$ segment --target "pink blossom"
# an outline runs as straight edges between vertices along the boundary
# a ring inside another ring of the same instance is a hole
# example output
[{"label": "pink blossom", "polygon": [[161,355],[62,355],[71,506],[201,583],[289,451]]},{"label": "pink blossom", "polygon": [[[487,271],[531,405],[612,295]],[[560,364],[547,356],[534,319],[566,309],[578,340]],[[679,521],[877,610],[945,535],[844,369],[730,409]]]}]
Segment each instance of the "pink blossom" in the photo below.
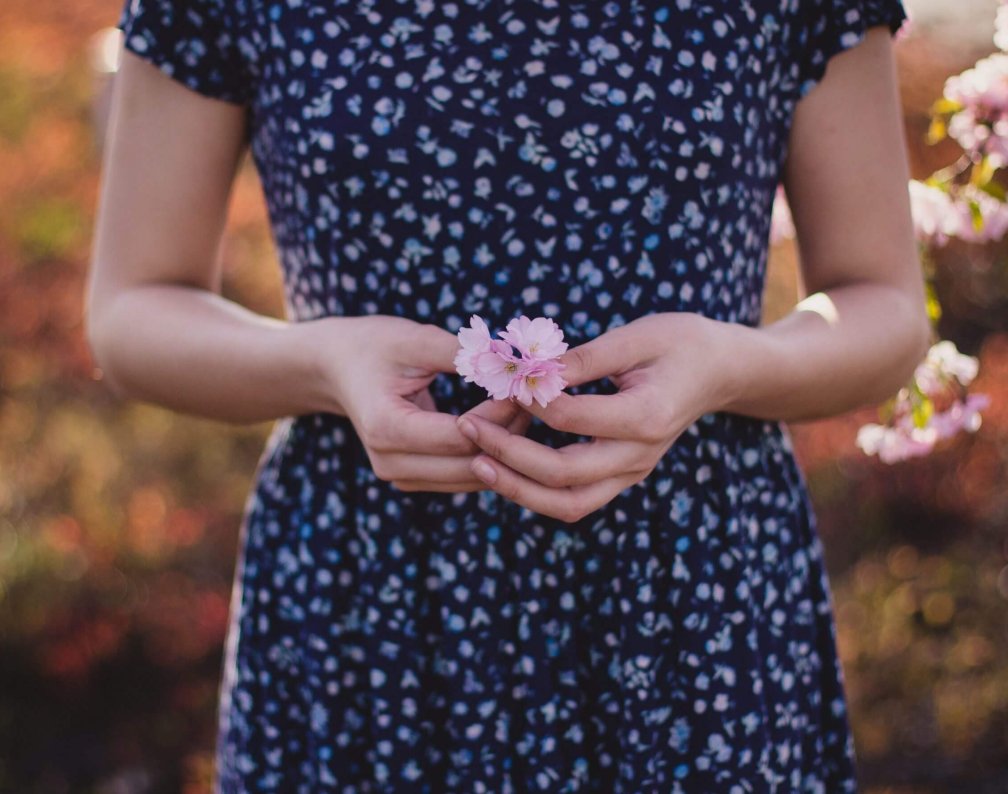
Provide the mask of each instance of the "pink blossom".
[{"label": "pink blossom", "polygon": [[947,126],[948,135],[959,143],[962,148],[969,152],[981,152],[987,156],[992,166],[999,168],[1008,164],[1008,115],[1003,111],[995,112],[973,107],[967,107],[952,115]]},{"label": "pink blossom", "polygon": [[559,361],[527,359],[520,364],[519,376],[514,382],[512,395],[525,405],[530,405],[533,398],[544,407],[561,393],[562,389],[567,385],[559,371],[565,366]]},{"label": "pink blossom", "polygon": [[936,396],[947,386],[954,377],[962,386],[968,386],[976,376],[978,369],[978,359],[960,353],[952,341],[943,340],[931,346],[925,358],[916,368],[914,378],[920,391],[930,396]]},{"label": "pink blossom", "polygon": [[962,109],[952,115],[948,123],[948,134],[958,142],[966,151],[984,153],[994,167],[1002,167],[1008,164],[1008,79],[1008,54],[999,52],[978,61],[973,67],[947,79],[944,88],[944,97],[960,105]]},{"label": "pink blossom", "polygon": [[[959,188],[953,195],[940,188],[917,180],[910,180],[909,187],[912,214],[917,237],[936,246],[943,246],[953,237],[972,243],[982,243],[999,240],[1008,232],[1008,206],[985,192],[969,185]],[[975,228],[970,202],[975,203],[982,221],[980,229]]]},{"label": "pink blossom", "polygon": [[522,314],[519,318],[513,319],[507,324],[505,331],[500,334],[501,338],[520,351],[523,357],[538,360],[555,358],[565,352],[569,346],[563,340],[563,332],[552,319],[544,317],[538,317],[532,320]]},{"label": "pink blossom", "polygon": [[461,347],[454,359],[454,365],[459,374],[463,376],[466,382],[476,381],[475,359],[481,354],[489,350],[492,342],[489,330],[485,322],[477,315],[472,315],[469,328],[462,327],[458,332],[458,337]]},{"label": "pink blossom", "polygon": [[[916,368],[912,387],[902,389],[896,397],[893,412],[894,417],[886,425],[868,424],[859,429],[856,444],[867,454],[877,454],[882,461],[889,463],[929,453],[938,441],[952,437],[961,432],[974,432],[982,425],[980,411],[989,406],[990,400],[986,394],[963,394],[964,390],[976,377],[978,369],[978,359],[960,353],[951,341],[943,340],[931,346],[925,358]],[[942,411],[933,411],[922,428],[914,422],[914,407],[926,407],[929,403],[932,409],[936,404],[947,405]],[[926,401],[923,406],[916,401]]]},{"label": "pink blossom", "polygon": [[888,426],[870,423],[859,428],[855,444],[866,454],[878,456],[883,463],[895,463],[909,458],[928,454],[933,448],[935,440],[933,431],[926,432],[917,428],[907,428],[903,426]]},{"label": "pink blossom", "polygon": [[1004,51],[1008,51],[1008,6],[1002,1],[997,10],[995,21],[995,31],[993,39],[995,46]]},{"label": "pink blossom", "polygon": [[943,93],[945,97],[965,107],[981,110],[984,116],[1008,110],[1008,54],[996,53],[976,62],[974,66],[957,75],[953,75],[946,80]]},{"label": "pink blossom", "polygon": [[989,396],[985,394],[969,394],[964,401],[957,401],[944,411],[934,415],[931,419],[928,426],[934,429],[936,436],[940,439],[952,437],[961,431],[974,432],[981,426],[982,418],[979,412],[989,406],[990,402]]},{"label": "pink blossom", "polygon": [[[566,366],[556,359],[568,349],[562,331],[551,319],[540,317],[531,320],[524,315],[511,321],[499,339],[492,339],[485,321],[473,314],[469,328],[461,328],[458,333],[460,348],[454,359],[456,370],[468,381],[485,388],[493,399],[516,398],[525,405],[531,405],[533,398],[543,406],[560,394],[566,383],[559,373]],[[517,348],[521,357],[516,356],[513,348]]]},{"label": "pink blossom", "polygon": [[[1008,231],[1008,205],[987,193],[972,186],[966,186],[960,193],[959,199],[956,203],[956,208],[959,214],[959,229],[956,235],[965,242],[984,243],[1000,240]],[[968,201],[976,202],[982,221],[980,229],[976,229],[973,223],[973,218]]]},{"label": "pink blossom", "polygon": [[519,372],[521,361],[513,355],[510,346],[500,340],[492,340],[489,349],[478,354],[475,359],[474,364],[476,375],[475,379],[476,383],[487,390],[491,397],[495,399],[505,399],[513,395],[515,381],[520,377]]},{"label": "pink blossom", "polygon": [[960,224],[960,216],[947,192],[937,187],[915,180],[909,180],[909,190],[912,215],[917,236],[923,240],[928,241],[937,246],[945,245],[949,238],[957,235]]}]

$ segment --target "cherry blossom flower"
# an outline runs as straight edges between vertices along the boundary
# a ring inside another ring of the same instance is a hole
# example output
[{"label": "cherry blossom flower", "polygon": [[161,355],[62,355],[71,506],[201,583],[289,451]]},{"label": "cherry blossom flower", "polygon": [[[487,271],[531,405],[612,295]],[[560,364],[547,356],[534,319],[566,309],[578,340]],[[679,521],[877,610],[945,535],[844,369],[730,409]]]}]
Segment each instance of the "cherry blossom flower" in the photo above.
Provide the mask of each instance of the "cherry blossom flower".
[{"label": "cherry blossom flower", "polygon": [[952,437],[962,432],[976,432],[983,421],[979,412],[990,405],[990,397],[985,394],[970,394],[963,400],[958,400],[945,410],[933,415],[925,427],[916,427],[908,413],[893,425],[867,424],[858,429],[856,445],[869,455],[877,454],[882,462],[892,463],[929,454],[938,441]]},{"label": "cherry blossom flower", "polygon": [[520,351],[523,357],[541,360],[555,358],[567,350],[568,344],[562,341],[563,333],[554,321],[545,317],[537,317],[531,321],[525,314],[508,322],[505,331],[500,334],[501,338]]},{"label": "cherry blossom flower", "polygon": [[[560,374],[565,365],[556,359],[567,350],[568,344],[564,342],[562,330],[550,318],[540,317],[531,319],[524,315],[509,322],[500,339],[493,339],[485,322],[478,315],[472,315],[469,328],[461,328],[458,333],[460,348],[454,359],[456,370],[469,382],[473,382],[486,389],[493,399],[515,398],[526,405],[531,405],[533,398],[543,406],[560,394],[567,384]],[[514,354],[515,349],[519,350],[520,358]]]},{"label": "cherry blossom flower", "polygon": [[978,358],[961,354],[951,341],[943,340],[931,346],[925,358],[916,368],[914,376],[917,383],[922,392],[931,396],[947,386],[951,378],[955,378],[962,386],[968,386],[976,376],[978,371]]},{"label": "cherry blossom flower", "polygon": [[890,464],[911,458],[928,454],[933,448],[935,440],[932,432],[928,433],[913,427],[907,427],[903,425],[891,426],[869,423],[859,429],[856,439],[856,444],[865,454],[878,456],[882,462]]},{"label": "cherry blossom flower", "polygon": [[928,241],[937,246],[945,245],[949,238],[957,236],[960,226],[960,217],[948,193],[940,188],[917,180],[909,180],[909,189],[913,221],[918,238]]},{"label": "cherry blossom flower", "polygon": [[990,406],[990,397],[986,394],[970,394],[963,400],[954,402],[948,409],[933,416],[929,425],[935,432],[938,439],[951,437],[962,431],[971,432],[978,430],[982,422],[980,411]]},{"label": "cherry blossom flower", "polygon": [[993,39],[995,46],[1004,51],[1008,51],[1008,4],[1002,1],[997,10],[995,20],[995,31]]},{"label": "cherry blossom flower", "polygon": [[[975,432],[981,425],[981,411],[991,403],[987,394],[966,394],[966,389],[978,372],[978,359],[959,352],[952,341],[942,340],[934,345],[916,369],[911,387],[900,390],[893,403],[892,418],[885,424],[866,424],[858,430],[856,443],[867,455],[877,454],[882,462],[891,463],[930,453],[937,442],[964,432]],[[936,405],[943,406],[941,410],[936,409]]]},{"label": "cherry blossom flower", "polygon": [[559,371],[565,366],[558,361],[527,359],[520,364],[519,376],[514,381],[512,395],[525,405],[530,405],[534,398],[543,408],[553,399],[559,395],[566,384]]},{"label": "cherry blossom flower", "polygon": [[976,62],[974,66],[946,80],[943,93],[946,98],[965,107],[980,110],[984,115],[988,115],[1008,111],[1008,53],[995,53]]},{"label": "cherry blossom flower", "polygon": [[[960,198],[956,205],[960,219],[959,238],[967,242],[984,243],[1000,240],[1008,230],[1008,205],[982,190],[968,184],[960,192]],[[978,230],[974,224],[969,202],[974,203],[983,222]],[[1008,143],[1005,150],[1008,152]]]},{"label": "cherry blossom flower", "polygon": [[475,361],[476,357],[490,349],[492,342],[489,330],[485,322],[477,315],[472,315],[469,328],[459,328],[458,337],[461,346],[454,359],[454,365],[459,374],[463,376],[466,382],[472,382],[476,381]]},{"label": "cherry blossom flower", "polygon": [[[945,245],[953,236],[964,241],[978,244],[1001,239],[1008,230],[1008,206],[987,193],[969,185],[962,187],[953,195],[939,187],[915,180],[910,180],[909,187],[913,220],[918,238],[938,247]],[[979,229],[975,226],[971,202],[979,214],[982,222]]]},{"label": "cherry blossom flower", "polygon": [[513,395],[516,381],[520,378],[520,369],[521,361],[512,354],[510,345],[498,340],[493,340],[489,349],[478,354],[475,361],[476,383],[486,389],[493,399],[506,399]]}]

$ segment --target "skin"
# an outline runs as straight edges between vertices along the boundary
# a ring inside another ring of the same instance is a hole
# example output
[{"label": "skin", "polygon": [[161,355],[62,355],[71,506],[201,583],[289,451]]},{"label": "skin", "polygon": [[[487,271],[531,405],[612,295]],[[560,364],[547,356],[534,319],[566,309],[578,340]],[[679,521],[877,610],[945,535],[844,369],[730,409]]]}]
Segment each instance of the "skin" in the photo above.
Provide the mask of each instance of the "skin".
[{"label": "skin", "polygon": [[[220,296],[218,249],[234,172],[246,147],[241,107],[197,95],[127,52],[117,81],[87,298],[87,330],[94,357],[115,393],[230,422],[248,422],[318,411],[348,416],[361,438],[377,475],[406,491],[464,492],[489,488],[530,510],[568,522],[579,521],[649,474],[685,428],[709,411],[728,411],[773,420],[800,421],[824,417],[883,400],[905,383],[928,349],[930,332],[906,186],[909,178],[892,46],[886,28],[872,28],[862,43],[831,58],[824,79],[796,106],[783,176],[800,248],[803,298],[786,318],[756,329],[687,313],[650,314],[569,350],[562,358],[570,386],[607,377],[620,389],[615,395],[562,395],[545,407],[488,400],[458,418],[436,411],[427,387],[439,372],[453,373],[457,338],[443,329],[392,316],[332,317],[294,324],[257,315]],[[592,440],[554,450],[524,436],[533,414],[554,428],[588,436]]]}]

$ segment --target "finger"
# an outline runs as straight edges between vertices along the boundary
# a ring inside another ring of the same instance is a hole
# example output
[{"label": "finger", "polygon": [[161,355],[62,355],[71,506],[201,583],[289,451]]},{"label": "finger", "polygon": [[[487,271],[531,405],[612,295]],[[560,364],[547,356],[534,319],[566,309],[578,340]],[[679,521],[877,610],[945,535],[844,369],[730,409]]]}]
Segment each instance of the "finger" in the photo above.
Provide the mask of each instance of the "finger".
[{"label": "finger", "polygon": [[623,474],[636,473],[643,476],[653,468],[657,460],[652,458],[654,451],[650,446],[634,442],[602,439],[586,443],[577,443],[554,449],[520,435],[511,434],[506,430],[474,417],[467,417],[462,421],[471,423],[476,428],[475,442],[484,452],[520,474],[552,488],[587,484]]},{"label": "finger", "polygon": [[587,342],[569,349],[558,359],[565,366],[561,373],[568,386],[574,386],[615,374],[620,374],[635,367],[641,361],[641,346],[632,343],[632,335],[625,332],[621,325]]},{"label": "finger", "polygon": [[442,456],[407,453],[375,453],[370,456],[372,468],[378,478],[386,481],[401,480],[422,480],[438,482],[456,482],[471,479],[472,474],[470,467],[473,455],[455,456]]},{"label": "finger", "polygon": [[518,402],[511,400],[488,399],[467,411],[463,412],[462,416],[475,415],[488,420],[502,427],[506,427],[509,432],[524,436],[534,417]]},{"label": "finger", "polygon": [[500,400],[491,398],[483,401],[467,411],[462,415],[475,415],[501,426],[506,426],[520,414],[524,412],[518,403],[509,399]]},{"label": "finger", "polygon": [[[625,474],[585,485],[566,488],[551,488],[531,480],[486,456],[480,455],[473,462],[473,472],[485,482],[488,487],[506,498],[535,512],[570,523],[578,521],[608,502],[628,487],[643,479],[635,475]],[[489,475],[483,476],[484,466],[489,468]]]},{"label": "finger", "polygon": [[629,389],[607,395],[574,395],[562,393],[544,407],[534,403],[526,409],[551,427],[560,431],[587,436],[640,441],[658,443],[670,433],[666,412],[645,398],[644,393]]},{"label": "finger", "polygon": [[399,360],[407,365],[406,377],[438,372],[453,373],[457,371],[453,360],[460,346],[457,336],[435,325],[417,323],[410,333],[405,343],[401,346]]},{"label": "finger", "polygon": [[388,453],[401,452],[429,455],[473,455],[479,449],[461,434],[455,422],[456,417],[447,413],[424,410],[406,399],[393,401],[388,407],[375,406],[371,416],[362,420],[357,432],[368,451]]},{"label": "finger", "polygon": [[456,482],[444,483],[421,480],[392,480],[391,485],[400,490],[410,492],[420,491],[424,492],[457,493],[474,492],[488,489],[487,484],[473,477],[463,482]]},{"label": "finger", "polygon": [[524,410],[520,410],[507,426],[508,432],[517,435],[524,436],[532,422],[533,415]]},{"label": "finger", "polygon": [[437,406],[428,388],[425,388],[408,397],[408,400],[423,410],[430,411],[437,411]]}]

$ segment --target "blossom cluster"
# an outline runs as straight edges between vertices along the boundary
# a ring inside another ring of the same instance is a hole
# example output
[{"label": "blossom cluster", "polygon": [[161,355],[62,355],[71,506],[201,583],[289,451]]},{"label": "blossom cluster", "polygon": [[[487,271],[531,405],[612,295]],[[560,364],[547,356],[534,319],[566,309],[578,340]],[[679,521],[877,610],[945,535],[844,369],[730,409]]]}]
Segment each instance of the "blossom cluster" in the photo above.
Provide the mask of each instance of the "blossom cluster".
[{"label": "blossom cluster", "polygon": [[458,333],[460,347],[454,359],[456,370],[468,382],[474,382],[485,389],[493,399],[515,398],[525,405],[531,405],[534,398],[543,408],[560,393],[567,384],[559,372],[566,366],[556,359],[568,349],[561,330],[554,321],[545,317],[530,319],[524,315],[510,321],[498,339],[493,339],[484,320],[477,315],[472,315],[469,327],[461,327]]},{"label": "blossom cluster", "polygon": [[[944,93],[946,100],[960,106],[948,124],[948,134],[959,142],[966,151],[984,150],[996,168],[1008,165],[1008,61],[1008,53],[998,52],[980,60],[970,69],[948,78],[945,84]],[[1003,39],[1004,31],[1000,30],[994,41]],[[1003,20],[1003,14],[999,11],[998,19]]]},{"label": "blossom cluster", "polygon": [[917,237],[936,247],[944,246],[952,237],[968,242],[981,244],[1000,240],[1008,231],[1008,205],[973,185],[964,186],[953,193],[936,185],[911,179],[909,185],[913,220]]},{"label": "blossom cluster", "polygon": [[923,362],[917,367],[911,387],[902,389],[893,401],[890,420],[885,424],[867,424],[859,430],[856,443],[867,455],[877,454],[883,462],[890,463],[929,453],[938,441],[954,436],[962,431],[975,432],[981,424],[980,411],[989,406],[989,397],[984,394],[966,394],[966,388],[977,375],[978,359],[960,353],[952,342],[945,340],[932,346]]}]

